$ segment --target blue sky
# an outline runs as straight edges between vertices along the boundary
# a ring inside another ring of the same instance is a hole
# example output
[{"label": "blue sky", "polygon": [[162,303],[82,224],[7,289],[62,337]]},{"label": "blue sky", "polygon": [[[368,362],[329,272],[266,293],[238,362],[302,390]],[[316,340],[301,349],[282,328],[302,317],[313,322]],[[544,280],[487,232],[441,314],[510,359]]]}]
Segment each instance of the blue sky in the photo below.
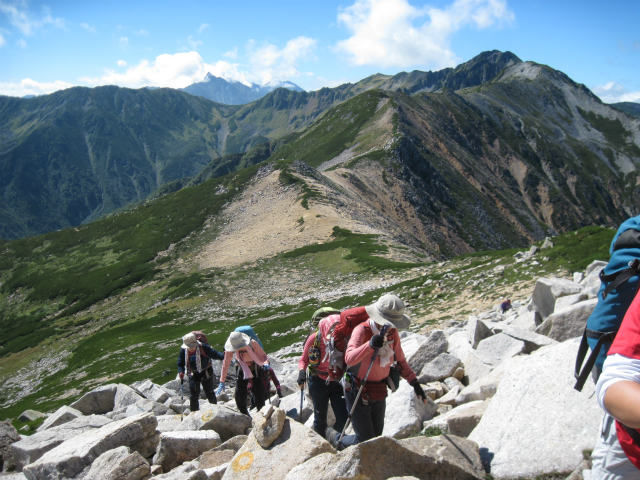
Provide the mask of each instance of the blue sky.
[{"label": "blue sky", "polygon": [[153,1],[89,0],[0,0],[0,94],[16,96],[46,93],[76,85],[89,86],[112,84],[134,88],[153,86],[180,88],[203,79],[207,72],[226,79],[261,84],[289,79],[308,91],[356,81],[375,73],[393,74],[412,70],[436,70],[457,65],[486,50],[509,50],[523,60],[529,60],[561,70],[578,83],[584,84],[606,102],[640,101],[640,0],[321,0],[241,1],[211,0]]}]

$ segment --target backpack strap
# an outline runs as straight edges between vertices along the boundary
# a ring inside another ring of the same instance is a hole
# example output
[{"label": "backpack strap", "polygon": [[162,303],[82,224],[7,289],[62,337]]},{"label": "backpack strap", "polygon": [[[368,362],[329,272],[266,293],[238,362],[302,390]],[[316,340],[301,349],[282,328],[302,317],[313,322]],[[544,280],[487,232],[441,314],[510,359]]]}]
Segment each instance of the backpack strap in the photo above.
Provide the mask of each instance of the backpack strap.
[{"label": "backpack strap", "polygon": [[[604,332],[592,330],[585,328],[579,347],[576,359],[574,375],[576,379],[574,389],[581,391],[590,373],[594,366],[599,353],[604,344],[612,342],[618,330]],[[587,338],[597,339],[597,342],[583,367],[582,365],[589,347]]]},{"label": "backpack strap", "polygon": [[610,292],[615,289],[634,276],[640,274],[640,260],[636,258],[636,259],[630,261],[627,268],[607,275],[604,273],[604,269],[601,270],[599,276],[602,283],[608,283],[602,295],[604,300]]}]

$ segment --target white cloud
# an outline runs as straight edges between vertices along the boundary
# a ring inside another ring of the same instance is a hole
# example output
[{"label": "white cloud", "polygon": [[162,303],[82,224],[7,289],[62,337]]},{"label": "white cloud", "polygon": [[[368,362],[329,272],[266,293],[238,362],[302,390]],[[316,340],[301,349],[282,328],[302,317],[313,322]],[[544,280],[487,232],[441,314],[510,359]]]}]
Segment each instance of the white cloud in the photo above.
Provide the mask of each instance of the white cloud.
[{"label": "white cloud", "polygon": [[96,32],[96,28],[93,26],[85,22],[81,22],[83,23],[80,23],[81,28],[91,33],[95,33]]},{"label": "white cloud", "polygon": [[596,86],[593,90],[596,95],[605,103],[630,102],[640,102],[640,91],[632,92],[627,91],[625,87],[615,82],[611,81],[604,85]]},{"label": "white cloud", "polygon": [[122,72],[108,70],[100,77],[82,79],[83,83],[89,86],[108,85],[115,85],[132,88],[139,88],[149,86],[159,87],[182,88],[196,82],[202,81],[208,72],[219,77],[236,80],[248,84],[246,76],[239,71],[237,65],[222,61],[212,64],[206,64],[198,52],[191,51],[160,55],[153,61],[144,60]]},{"label": "white cloud", "polygon": [[0,94],[5,95],[19,97],[30,95],[39,95],[48,94],[60,90],[72,87],[73,85],[67,82],[62,81],[48,82],[38,82],[28,78],[16,83],[0,82]]},{"label": "white cloud", "polygon": [[189,46],[191,50],[197,50],[203,43],[202,41],[195,38],[191,35],[189,35],[187,39],[187,43]]},{"label": "white cloud", "polygon": [[121,36],[119,39],[119,44],[122,48],[126,48],[128,46],[129,42],[129,41],[128,37],[124,36]]},{"label": "white cloud", "polygon": [[128,63],[124,60],[118,60],[117,63],[118,66],[121,67],[125,67],[127,64]]},{"label": "white cloud", "polygon": [[232,59],[234,60],[238,58],[238,49],[236,46],[235,48],[231,50],[224,53],[223,56],[227,58]]},{"label": "white cloud", "polygon": [[22,38],[21,38],[16,41],[16,45],[21,48],[26,48],[27,46],[27,42]]},{"label": "white cloud", "polygon": [[351,63],[358,66],[369,65],[406,68],[412,66],[439,68],[455,65],[459,60],[450,48],[450,38],[457,31],[466,27],[486,28],[503,23],[511,22],[515,17],[508,8],[505,0],[456,0],[445,9],[430,8],[418,9],[411,5],[408,0],[357,0],[353,5],[340,11],[337,20],[351,32],[351,37],[338,43],[336,48],[347,55]]},{"label": "white cloud", "polygon": [[65,25],[64,19],[52,15],[49,7],[42,7],[41,14],[34,14],[28,10],[27,2],[24,0],[0,0],[0,13],[4,15],[8,18],[10,24],[22,34],[28,36],[32,35],[35,31],[49,25],[64,29]]},{"label": "white cloud", "polygon": [[0,47],[3,47],[6,43],[6,39],[5,39],[3,34],[0,31]]},{"label": "white cloud", "polygon": [[139,29],[136,33],[137,35],[147,37],[145,36],[149,36],[149,32],[145,29]]},{"label": "white cloud", "polygon": [[201,24],[198,30],[198,33],[202,33],[209,28],[209,24],[203,23],[205,24]]},{"label": "white cloud", "polygon": [[299,36],[287,42],[285,46],[281,49],[272,44],[267,44],[254,49],[254,43],[249,44],[250,69],[252,77],[254,77],[256,83],[265,84],[271,82],[287,80],[301,75],[296,65],[302,59],[306,59],[313,51],[316,44],[316,40],[303,36]]}]

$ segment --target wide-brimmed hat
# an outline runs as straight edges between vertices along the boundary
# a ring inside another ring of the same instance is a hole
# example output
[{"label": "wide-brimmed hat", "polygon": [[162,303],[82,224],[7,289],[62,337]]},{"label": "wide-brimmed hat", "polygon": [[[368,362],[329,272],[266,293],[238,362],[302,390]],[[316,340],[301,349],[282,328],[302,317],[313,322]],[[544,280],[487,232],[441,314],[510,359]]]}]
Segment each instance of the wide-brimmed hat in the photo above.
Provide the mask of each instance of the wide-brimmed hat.
[{"label": "wide-brimmed hat", "polygon": [[189,332],[191,333],[186,334],[182,337],[183,343],[188,348],[192,349],[196,347],[198,342],[196,336],[193,332]]},{"label": "wide-brimmed hat", "polygon": [[411,318],[404,314],[405,304],[400,298],[392,294],[384,294],[375,303],[365,307],[367,313],[372,320],[381,325],[388,325],[397,329],[406,328],[411,324]]},{"label": "wide-brimmed hat", "polygon": [[241,332],[232,332],[229,336],[225,344],[224,349],[227,351],[236,351],[242,348],[250,345],[251,339],[248,335]]}]

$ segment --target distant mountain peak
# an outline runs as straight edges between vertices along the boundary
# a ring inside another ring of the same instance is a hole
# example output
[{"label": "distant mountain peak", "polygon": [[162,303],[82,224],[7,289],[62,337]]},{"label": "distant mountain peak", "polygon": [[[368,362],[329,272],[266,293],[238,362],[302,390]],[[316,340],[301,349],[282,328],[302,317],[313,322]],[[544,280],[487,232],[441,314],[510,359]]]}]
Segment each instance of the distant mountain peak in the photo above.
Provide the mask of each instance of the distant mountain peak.
[{"label": "distant mountain peak", "polygon": [[271,82],[265,85],[258,85],[254,83],[247,84],[236,80],[228,80],[214,75],[209,72],[203,81],[195,83],[182,89],[184,91],[191,94],[203,97],[216,102],[224,104],[237,105],[249,103],[259,99],[278,88],[284,88],[295,91],[302,92],[304,90],[294,83],[289,81],[281,81]]}]

